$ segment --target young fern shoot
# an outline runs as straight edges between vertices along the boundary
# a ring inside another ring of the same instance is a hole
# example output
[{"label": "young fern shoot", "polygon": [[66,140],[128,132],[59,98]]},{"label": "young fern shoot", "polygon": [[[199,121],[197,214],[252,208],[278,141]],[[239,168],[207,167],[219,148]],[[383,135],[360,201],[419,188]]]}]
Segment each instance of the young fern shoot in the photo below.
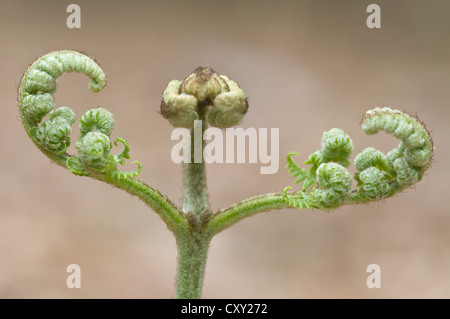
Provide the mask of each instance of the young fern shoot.
[{"label": "young fern shoot", "polygon": [[350,164],[349,157],[353,149],[353,143],[349,136],[341,130],[334,128],[323,134],[321,149],[311,154],[306,163],[312,167],[307,171],[298,166],[292,158],[296,153],[289,153],[287,157],[287,167],[292,177],[296,177],[295,183],[303,182],[301,191],[289,195],[288,191],[292,187],[286,187],[283,192],[284,198],[293,206],[303,208],[333,209],[346,204],[362,203],[390,197],[407,187],[412,185],[421,180],[425,171],[430,166],[433,150],[433,144],[429,133],[420,121],[400,111],[384,107],[368,111],[362,121],[362,127],[365,134],[375,134],[381,131],[391,134],[401,140],[400,145],[386,155],[371,146],[365,149],[355,157],[354,163],[358,171],[354,177],[357,182],[356,190],[351,190],[352,183],[351,175],[346,169]]},{"label": "young fern shoot", "polygon": [[[203,159],[195,160],[196,154],[203,156],[204,142],[199,153],[195,153],[195,148],[191,148],[191,161],[183,164],[183,207],[179,208],[156,189],[137,179],[142,167],[136,160],[137,170],[130,172],[118,170],[118,164],[124,165],[126,159],[130,159],[130,147],[124,138],[111,139],[114,126],[114,116],[104,108],[95,108],[87,111],[80,119],[80,134],[75,144],[78,154],[74,155],[66,153],[70,143],[71,126],[76,122],[75,112],[67,106],[56,107],[52,94],[56,91],[56,78],[64,73],[73,71],[83,73],[91,78],[89,86],[92,91],[99,92],[106,84],[106,76],[98,64],[85,54],[75,51],[63,50],[49,53],[33,62],[23,76],[18,93],[18,104],[24,128],[33,142],[48,158],[76,175],[89,177],[102,181],[138,197],[158,214],[175,236],[178,248],[178,261],[175,298],[200,298],[201,294],[209,244],[214,235],[243,219],[258,213],[282,208],[335,209],[344,205],[368,202],[390,197],[421,180],[431,161],[433,150],[433,144],[429,133],[419,120],[400,111],[387,108],[376,108],[368,111],[363,119],[362,125],[364,134],[374,134],[382,130],[400,139],[400,145],[386,155],[371,146],[355,157],[354,163],[358,172],[354,175],[357,185],[352,191],[352,177],[347,168],[350,164],[350,156],[354,148],[351,138],[341,129],[334,128],[323,134],[321,149],[310,155],[305,164],[311,167],[307,170],[302,168],[291,158],[299,153],[292,152],[287,155],[287,169],[295,179],[294,183],[303,183],[300,191],[292,192],[290,186],[279,192],[256,196],[218,211],[211,211],[207,190],[205,163]],[[209,125],[220,128],[225,128],[240,124],[248,109],[248,102],[244,92],[235,81],[208,68],[200,67],[182,81],[174,80],[169,83],[163,94],[160,113],[175,127],[188,128],[193,139],[195,120],[201,121],[202,135]],[[124,149],[117,155],[111,153],[112,146],[120,143]]]}]

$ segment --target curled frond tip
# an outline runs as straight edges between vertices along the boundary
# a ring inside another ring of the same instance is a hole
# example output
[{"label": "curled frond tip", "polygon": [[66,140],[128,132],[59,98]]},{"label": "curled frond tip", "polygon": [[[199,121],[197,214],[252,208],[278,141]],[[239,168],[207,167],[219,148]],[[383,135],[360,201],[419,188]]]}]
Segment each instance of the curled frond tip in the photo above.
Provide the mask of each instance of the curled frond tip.
[{"label": "curled frond tip", "polygon": [[332,129],[324,134],[322,140],[322,148],[311,155],[305,163],[312,166],[308,171],[302,168],[291,158],[298,153],[290,153],[287,158],[287,167],[292,176],[296,178],[295,183],[303,182],[302,191],[287,194],[288,187],[284,191],[284,197],[292,206],[303,207],[306,199],[311,207],[321,208],[325,209],[338,207],[345,204],[359,203],[387,198],[421,180],[425,171],[430,165],[433,153],[433,144],[430,134],[421,121],[402,112],[386,108],[375,108],[367,112],[362,121],[362,129],[365,134],[374,134],[380,131],[384,131],[400,139],[399,146],[390,151],[387,155],[373,147],[368,147],[355,157],[354,161],[357,171],[354,177],[357,183],[357,188],[352,191],[350,173],[345,169],[349,164],[348,158],[353,150],[353,145],[348,135],[339,129]]}]

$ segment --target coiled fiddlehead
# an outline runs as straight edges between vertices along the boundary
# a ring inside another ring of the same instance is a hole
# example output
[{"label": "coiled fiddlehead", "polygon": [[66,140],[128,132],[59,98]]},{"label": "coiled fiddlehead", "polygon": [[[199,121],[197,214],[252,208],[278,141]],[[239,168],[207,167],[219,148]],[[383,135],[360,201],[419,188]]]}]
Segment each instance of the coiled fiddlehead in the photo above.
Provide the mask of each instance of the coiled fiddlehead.
[{"label": "coiled fiddlehead", "polygon": [[[80,135],[76,144],[78,156],[73,156],[66,153],[67,149],[70,144],[71,125],[75,123],[76,119],[75,112],[67,106],[62,106],[54,110],[55,102],[52,95],[56,90],[57,86],[56,79],[65,72],[77,72],[87,74],[91,79],[88,87],[94,92],[100,91],[106,84],[106,76],[98,64],[89,57],[79,52],[66,50],[51,52],[38,59],[28,68],[23,77],[18,91],[18,104],[23,124],[28,134],[37,147],[52,160],[68,169],[74,174],[87,176],[101,174],[107,175],[116,178],[126,178],[134,176],[140,172],[141,166],[137,161],[138,169],[134,172],[122,172],[117,169],[117,164],[124,164],[124,159],[128,157],[129,146],[124,139],[117,139],[115,145],[119,141],[126,147],[118,156],[110,153],[111,147],[110,136],[114,126],[114,120],[112,114],[103,108],[97,108],[87,111],[80,120]],[[44,119],[48,114],[48,118]]]},{"label": "coiled fiddlehead", "polygon": [[332,129],[324,134],[322,140],[322,148],[311,155],[305,164],[310,164],[311,168],[307,171],[296,164],[291,156],[299,154],[294,152],[288,154],[286,167],[295,179],[295,184],[303,181],[302,190],[288,195],[288,191],[292,187],[285,187],[283,194],[284,198],[291,206],[298,207],[330,209],[346,204],[354,204],[387,198],[421,180],[425,171],[430,164],[433,151],[433,145],[431,137],[423,124],[418,120],[400,111],[386,108],[376,108],[367,112],[362,122],[362,128],[364,133],[369,135],[384,131],[393,135],[401,140],[399,146],[386,155],[372,147],[367,148],[355,157],[354,163],[358,171],[354,176],[357,183],[357,188],[351,192],[351,181],[350,174],[345,167],[349,165],[348,159],[353,149],[353,145],[349,136],[339,129]]}]

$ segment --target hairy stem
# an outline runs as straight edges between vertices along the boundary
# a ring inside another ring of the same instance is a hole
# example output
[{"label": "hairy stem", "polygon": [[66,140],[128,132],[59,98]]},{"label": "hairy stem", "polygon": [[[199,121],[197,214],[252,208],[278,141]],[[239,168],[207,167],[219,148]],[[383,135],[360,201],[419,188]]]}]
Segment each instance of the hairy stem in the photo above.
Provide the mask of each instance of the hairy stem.
[{"label": "hairy stem", "polygon": [[209,221],[207,225],[207,232],[209,236],[213,236],[218,233],[247,217],[251,216],[255,214],[276,209],[292,208],[288,202],[283,198],[283,194],[281,193],[272,193],[253,197],[245,200],[240,203],[236,204],[215,213]]},{"label": "hairy stem", "polygon": [[178,299],[201,299],[202,291],[208,249],[210,238],[204,236],[199,232],[193,232],[185,236],[180,236],[177,238],[178,252],[178,265],[176,283],[176,293],[175,297]]},{"label": "hairy stem", "polygon": [[185,213],[194,215],[197,220],[200,220],[200,217],[208,213],[210,209],[208,198],[207,189],[205,165],[203,158],[203,152],[205,144],[203,140],[203,134],[207,127],[207,124],[205,118],[205,111],[199,108],[199,117],[202,123],[198,122],[194,127],[190,129],[191,145],[190,163],[184,163],[183,172],[183,212]]},{"label": "hairy stem", "polygon": [[172,202],[155,189],[136,179],[129,178],[125,179],[118,179],[103,175],[96,178],[123,190],[138,197],[158,214],[168,227],[175,235],[177,237],[182,235],[188,232],[189,225],[186,216],[180,212]]},{"label": "hairy stem", "polygon": [[[176,298],[201,298],[202,287],[207,256],[207,252],[210,238],[204,235],[202,225],[210,213],[210,208],[207,191],[205,164],[203,158],[203,152],[205,145],[203,138],[203,134],[207,127],[205,118],[206,112],[206,105],[200,106],[198,111],[201,122],[197,122],[197,125],[190,129],[191,143],[190,163],[184,163],[183,180],[183,211],[188,218],[190,228],[189,233],[181,236],[177,236],[178,254],[178,262],[176,284]],[[198,141],[202,142],[198,146]]]}]

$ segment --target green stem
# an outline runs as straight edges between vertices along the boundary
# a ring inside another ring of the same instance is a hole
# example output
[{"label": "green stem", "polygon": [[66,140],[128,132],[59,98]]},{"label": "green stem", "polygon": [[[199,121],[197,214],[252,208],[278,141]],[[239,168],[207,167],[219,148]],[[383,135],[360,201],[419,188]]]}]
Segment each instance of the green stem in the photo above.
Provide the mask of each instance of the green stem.
[{"label": "green stem", "polygon": [[202,235],[200,232],[193,232],[186,236],[180,236],[177,238],[178,254],[178,263],[176,283],[176,293],[175,297],[178,299],[200,299],[202,294],[202,289],[205,271],[206,262],[207,258],[207,254],[210,238]]},{"label": "green stem", "polygon": [[202,121],[190,129],[191,143],[190,163],[184,163],[183,180],[183,211],[187,217],[190,227],[189,232],[177,237],[178,255],[178,262],[176,284],[176,298],[201,298],[201,295],[208,248],[211,237],[205,236],[203,225],[211,214],[207,191],[205,163],[203,157],[203,152],[205,145],[203,138],[203,134],[207,128],[207,124],[205,119],[207,105],[199,105],[198,109],[199,119]]},{"label": "green stem", "polygon": [[276,209],[291,208],[293,207],[283,198],[283,193],[272,193],[253,197],[245,200],[237,204],[224,209],[215,213],[210,219],[207,225],[207,232],[209,236],[213,236],[243,219],[258,213],[264,212]]},{"label": "green stem", "polygon": [[210,208],[207,191],[206,176],[205,164],[203,158],[203,152],[205,145],[203,138],[203,134],[207,128],[207,124],[205,118],[205,114],[199,110],[199,116],[202,124],[198,123],[195,127],[190,129],[191,145],[190,163],[183,163],[183,212],[195,216],[198,222],[205,214],[209,213]]}]

